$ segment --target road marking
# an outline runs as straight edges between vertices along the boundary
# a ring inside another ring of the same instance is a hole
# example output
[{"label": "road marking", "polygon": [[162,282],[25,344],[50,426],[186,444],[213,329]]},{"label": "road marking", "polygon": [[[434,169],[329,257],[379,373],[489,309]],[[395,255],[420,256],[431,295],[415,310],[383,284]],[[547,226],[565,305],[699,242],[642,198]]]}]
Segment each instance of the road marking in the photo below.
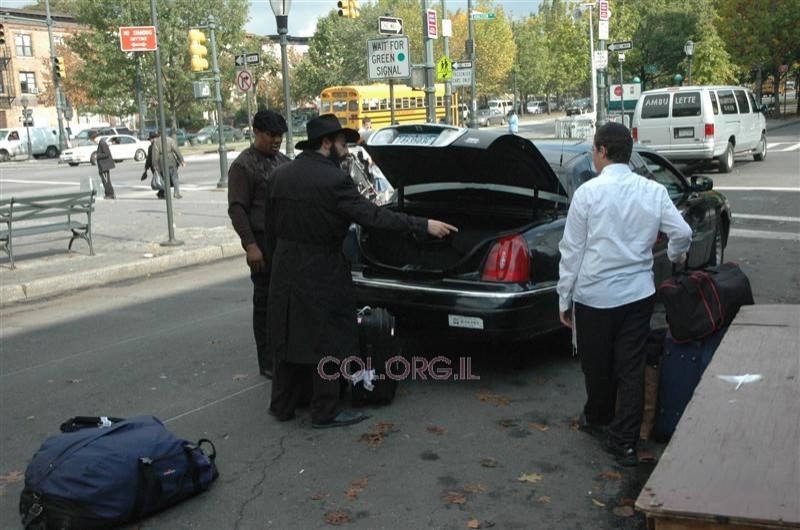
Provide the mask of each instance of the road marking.
[{"label": "road marking", "polygon": [[[768,143],[768,150],[774,152],[787,152],[796,150],[800,149],[800,143],[780,142],[775,142],[773,143]],[[784,145],[788,145],[788,147],[778,149],[778,146],[782,146]]]},{"label": "road marking", "polygon": [[761,239],[784,240],[800,242],[800,234],[785,232],[775,232],[754,230],[730,229],[730,237],[752,238]]},{"label": "road marking", "polygon": [[26,180],[8,179],[0,179],[0,182],[9,183],[31,184],[54,185],[80,186],[82,183],[63,181],[38,181]]},{"label": "road marking", "polygon": [[744,219],[761,220],[783,222],[800,222],[800,217],[776,216],[763,215],[747,214],[740,214],[734,213],[733,215],[735,219]]},{"label": "road marking", "polygon": [[249,387],[227,395],[211,402],[163,421],[166,424],[186,416],[220,403],[252,390],[266,385],[269,381],[263,381]]},{"label": "road marking", "polygon": [[729,186],[714,186],[714,190],[725,191],[764,191],[787,192],[800,192],[800,187],[791,188],[785,187],[757,187],[743,186],[739,187]]}]

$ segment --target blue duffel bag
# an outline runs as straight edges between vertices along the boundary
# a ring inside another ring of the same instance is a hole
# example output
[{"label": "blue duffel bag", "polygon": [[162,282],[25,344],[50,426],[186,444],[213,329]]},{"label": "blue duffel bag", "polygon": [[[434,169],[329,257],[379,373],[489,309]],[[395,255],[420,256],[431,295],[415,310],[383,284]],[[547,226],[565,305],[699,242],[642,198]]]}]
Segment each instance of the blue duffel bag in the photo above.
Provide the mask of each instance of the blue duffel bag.
[{"label": "blue duffel bag", "polygon": [[131,522],[180,502],[209,488],[218,475],[215,464],[216,450],[209,440],[202,439],[196,444],[177,438],[156,417],[142,416],[125,420],[98,418],[90,428],[81,428],[89,418],[73,419],[61,426],[64,433],[47,439],[34,456],[25,472],[25,486],[19,503],[24,528],[37,530],[88,529],[110,528]]}]

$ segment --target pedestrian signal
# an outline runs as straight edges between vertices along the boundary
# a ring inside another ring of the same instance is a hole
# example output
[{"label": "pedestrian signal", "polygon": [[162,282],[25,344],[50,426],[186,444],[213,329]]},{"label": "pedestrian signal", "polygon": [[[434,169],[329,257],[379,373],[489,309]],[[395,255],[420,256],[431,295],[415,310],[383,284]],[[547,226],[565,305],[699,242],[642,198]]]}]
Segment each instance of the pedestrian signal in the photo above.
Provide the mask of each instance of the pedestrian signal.
[{"label": "pedestrian signal", "polygon": [[190,44],[189,49],[191,56],[191,70],[195,72],[208,70],[209,66],[208,60],[205,58],[208,52],[206,46],[203,45],[206,41],[206,37],[204,33],[197,29],[191,29],[189,32],[189,38]]},{"label": "pedestrian signal", "polygon": [[55,75],[58,79],[63,79],[66,77],[65,66],[63,57],[58,56],[53,58],[53,62]]},{"label": "pedestrian signal", "polygon": [[6,40],[5,37],[5,31],[4,24],[0,23],[0,45],[5,45]]}]

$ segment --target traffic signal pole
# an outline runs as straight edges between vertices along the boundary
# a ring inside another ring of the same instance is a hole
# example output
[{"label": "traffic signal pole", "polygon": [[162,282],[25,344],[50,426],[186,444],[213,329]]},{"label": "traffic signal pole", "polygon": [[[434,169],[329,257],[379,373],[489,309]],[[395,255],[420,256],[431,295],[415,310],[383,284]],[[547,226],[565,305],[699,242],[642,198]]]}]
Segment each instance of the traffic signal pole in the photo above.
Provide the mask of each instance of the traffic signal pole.
[{"label": "traffic signal pole", "polygon": [[52,29],[53,22],[51,16],[49,0],[45,0],[46,18],[46,22],[48,33],[50,52],[50,63],[55,93],[55,102],[57,117],[59,140],[59,151],[63,151],[66,147],[66,139],[63,121],[63,94],[60,85],[60,79],[55,60],[54,39]]},{"label": "traffic signal pole", "polygon": [[220,87],[221,81],[220,70],[218,65],[215,35],[216,23],[213,15],[208,15],[207,24],[210,32],[212,63],[212,69],[215,86],[215,95],[217,111],[218,146],[220,169],[220,178],[217,184],[217,189],[222,189],[227,188],[228,184],[227,175],[227,153],[225,145],[223,122],[223,115],[221,89]]},{"label": "traffic signal pole", "polygon": [[436,123],[435,70],[433,55],[433,39],[428,36],[428,20],[427,11],[429,8],[429,0],[424,0],[423,3],[422,17],[424,41],[424,53],[425,81],[425,87],[427,118],[427,123]]}]

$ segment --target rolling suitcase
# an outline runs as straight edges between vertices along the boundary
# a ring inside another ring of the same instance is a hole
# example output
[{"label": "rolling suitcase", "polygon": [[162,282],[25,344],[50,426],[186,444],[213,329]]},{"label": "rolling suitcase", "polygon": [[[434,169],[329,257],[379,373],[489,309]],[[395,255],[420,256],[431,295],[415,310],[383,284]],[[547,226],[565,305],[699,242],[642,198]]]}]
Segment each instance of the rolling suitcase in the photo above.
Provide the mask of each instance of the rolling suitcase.
[{"label": "rolling suitcase", "polygon": [[703,374],[728,329],[724,328],[701,340],[677,342],[668,333],[665,340],[664,352],[661,364],[661,375],[658,393],[658,408],[655,420],[654,437],[658,440],[665,440],[671,437]]},{"label": "rolling suitcase", "polygon": [[[365,368],[361,374],[355,374],[351,394],[352,406],[359,407],[370,404],[382,405],[391,403],[394,398],[398,384],[397,378],[389,376],[403,373],[404,368],[400,362],[390,363],[391,358],[400,355],[400,349],[395,336],[395,318],[389,311],[383,308],[372,308],[366,306],[358,311],[357,316],[359,335],[360,356]],[[387,374],[387,369],[392,372]]]}]

